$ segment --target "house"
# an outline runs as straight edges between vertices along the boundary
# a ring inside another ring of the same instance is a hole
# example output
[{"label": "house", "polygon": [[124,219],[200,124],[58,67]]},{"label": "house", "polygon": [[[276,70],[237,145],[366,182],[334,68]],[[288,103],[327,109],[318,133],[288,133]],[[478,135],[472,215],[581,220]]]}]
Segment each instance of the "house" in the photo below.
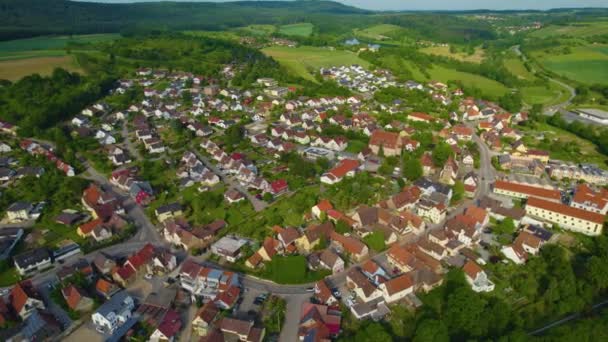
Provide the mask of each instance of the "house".
[{"label": "house", "polygon": [[179,203],[175,202],[170,204],[160,206],[155,210],[155,214],[159,222],[163,222],[169,219],[179,217],[183,215],[182,207]]},{"label": "house", "polygon": [[535,186],[499,180],[496,180],[493,187],[493,192],[496,194],[511,197],[522,199],[526,199],[532,196],[556,203],[561,203],[561,194],[559,190],[549,189],[539,187]]},{"label": "house", "polygon": [[320,180],[323,183],[331,185],[339,182],[346,176],[353,177],[360,165],[359,161],[352,159],[343,159],[332,169],[322,175]]},{"label": "house", "polygon": [[[255,327],[253,322],[246,320],[242,320],[234,318],[224,317],[219,321],[217,325],[220,331],[223,333],[222,340],[231,341],[233,340],[247,342],[262,342],[265,334],[265,329],[261,328]],[[212,340],[217,342],[217,339]],[[223,338],[227,335],[226,339]]]},{"label": "house", "polygon": [[61,289],[61,293],[68,306],[71,310],[80,312],[89,311],[93,308],[94,303],[92,298],[88,297],[83,291],[74,285],[70,285]]},{"label": "house", "polygon": [[179,313],[172,309],[168,309],[162,320],[156,329],[151,335],[149,340],[152,342],[162,341],[166,341],[171,342],[175,340],[177,335],[181,329],[182,323]]},{"label": "house", "polygon": [[303,303],[300,315],[300,321],[298,329],[298,337],[299,341],[329,341],[340,333],[341,319],[341,315],[339,310],[334,310],[327,306],[323,305],[308,303]]},{"label": "house", "polygon": [[9,221],[13,222],[26,221],[32,219],[32,214],[34,207],[31,203],[27,202],[19,201],[10,205],[6,210],[6,214]]},{"label": "house", "polygon": [[334,296],[330,288],[325,280],[321,279],[316,283],[314,288],[315,290],[315,298],[321,303],[325,305],[333,305],[338,303],[338,300]]},{"label": "house", "polygon": [[38,309],[46,309],[42,298],[30,280],[26,280],[15,284],[10,293],[9,300],[14,311],[21,319],[25,319]]},{"label": "house", "polygon": [[325,249],[319,256],[319,262],[322,267],[329,270],[334,274],[344,271],[345,262],[337,254],[330,249]]},{"label": "house", "polygon": [[298,250],[305,252],[309,252],[317,245],[321,242],[321,239],[329,239],[330,234],[333,230],[333,226],[331,222],[326,222],[321,224],[309,226],[300,237],[295,240],[294,242]]},{"label": "house", "polygon": [[199,336],[206,336],[210,333],[213,328],[213,324],[217,318],[220,312],[219,310],[213,301],[208,301],[198,310],[194,318],[191,323],[193,331]]},{"label": "house", "polygon": [[355,292],[357,298],[364,302],[368,302],[378,298],[382,297],[382,291],[377,288],[358,268],[352,268],[347,274],[346,283],[348,288]]},{"label": "house", "polygon": [[266,237],[262,245],[259,250],[250,257],[246,262],[246,266],[252,268],[256,268],[264,261],[268,262],[277,254],[279,249],[281,245],[281,241],[271,238],[273,237]]},{"label": "house", "polygon": [[386,303],[392,303],[400,300],[404,298],[408,295],[414,293],[414,282],[410,274],[403,274],[380,284],[378,288],[382,291],[382,295]]},{"label": "house", "polygon": [[[8,341],[12,341],[16,340],[21,341],[50,341],[57,340],[62,330],[62,325],[51,312],[40,310],[36,310],[23,321],[20,327],[21,330],[17,332],[17,339],[11,337],[6,340]],[[6,329],[8,334],[12,333],[10,329]]]},{"label": "house", "polygon": [[420,217],[426,218],[432,223],[438,223],[444,220],[447,212],[446,206],[442,203],[436,203],[426,199],[422,199],[424,200],[419,201],[417,205],[417,215],[422,216]]},{"label": "house", "polygon": [[524,264],[528,258],[528,254],[533,255],[537,255],[545,241],[539,237],[527,231],[522,231],[517,237],[513,243],[513,244],[503,247],[501,251],[505,256],[507,258],[517,264]]},{"label": "house", "polygon": [[249,243],[244,239],[232,236],[225,236],[216,242],[211,246],[211,252],[216,255],[225,259],[230,262],[236,262],[241,256],[241,251],[242,247]]},{"label": "house", "polygon": [[19,274],[23,276],[30,275],[34,273],[51,267],[52,263],[51,254],[49,250],[45,248],[38,248],[36,249],[29,250],[18,255],[14,256],[13,260],[16,268]]},{"label": "house", "polygon": [[468,260],[466,264],[464,265],[463,270],[465,274],[465,278],[475,292],[489,292],[493,291],[495,286],[493,282],[489,280],[486,273],[481,268],[478,264],[471,260]]},{"label": "house", "polygon": [[569,206],[535,197],[529,197],[525,209],[527,215],[553,224],[556,224],[565,229],[593,236],[601,235],[605,217],[604,215]]},{"label": "house", "polygon": [[229,189],[224,195],[224,197],[229,204],[237,203],[244,200],[246,198],[245,197],[241,192],[236,189]]},{"label": "house", "polygon": [[311,210],[314,217],[318,219],[321,219],[322,214],[326,215],[328,210],[333,209],[333,205],[327,200],[323,198],[317,205],[313,206]]},{"label": "house", "polygon": [[368,256],[369,252],[369,248],[362,242],[354,237],[342,235],[336,232],[331,232],[330,237],[332,243],[339,250],[346,253],[350,256],[351,259],[355,261],[359,261],[363,259]]},{"label": "house", "polygon": [[121,291],[113,296],[96,310],[91,316],[94,326],[99,332],[111,334],[131,318],[135,306],[133,298],[125,291]]},{"label": "house", "polygon": [[407,119],[411,121],[417,122],[430,123],[436,120],[435,119],[435,118],[425,113],[415,112],[413,112],[408,115]]},{"label": "house", "polygon": [[608,190],[595,191],[591,189],[588,185],[584,184],[579,184],[576,188],[573,197],[571,201],[570,206],[581,209],[605,215],[608,213]]},{"label": "house", "polygon": [[289,190],[288,185],[285,179],[279,179],[270,183],[270,186],[271,192],[274,196],[278,196],[285,193]]},{"label": "house", "polygon": [[95,290],[98,295],[105,299],[109,299],[115,294],[120,291],[120,288],[115,284],[108,281],[103,278],[99,278],[95,284]]},{"label": "house", "polygon": [[401,155],[403,144],[401,137],[398,133],[388,132],[380,130],[377,130],[372,133],[368,146],[374,154],[378,155],[382,154],[385,156],[397,156]]}]

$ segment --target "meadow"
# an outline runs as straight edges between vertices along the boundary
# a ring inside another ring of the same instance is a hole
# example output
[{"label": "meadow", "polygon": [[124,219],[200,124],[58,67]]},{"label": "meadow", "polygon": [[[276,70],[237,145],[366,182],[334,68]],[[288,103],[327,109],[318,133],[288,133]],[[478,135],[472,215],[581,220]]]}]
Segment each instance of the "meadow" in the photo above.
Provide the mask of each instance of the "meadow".
[{"label": "meadow", "polygon": [[571,48],[571,53],[567,54],[553,54],[542,52],[534,54],[537,60],[547,69],[569,79],[583,83],[589,84],[600,83],[604,84],[608,83],[608,46],[604,45],[598,46],[584,46]]},{"label": "meadow", "polygon": [[536,78],[534,74],[527,70],[520,58],[516,57],[511,57],[513,58],[508,58],[504,60],[504,64],[505,68],[516,76],[520,79],[530,81],[534,80]]},{"label": "meadow", "polygon": [[99,42],[113,40],[120,36],[116,34],[96,34],[94,35],[62,36],[46,37],[40,37],[0,42],[0,79],[7,79],[13,81],[18,80],[25,76],[37,73],[43,75],[49,75],[55,68],[60,67],[70,71],[74,71],[83,72],[82,68],[78,66],[73,56],[67,54],[66,47],[70,44],[82,44]]},{"label": "meadow", "polygon": [[358,36],[374,40],[382,40],[390,38],[387,35],[397,31],[403,30],[404,29],[396,25],[386,24],[381,24],[362,29],[355,29],[354,32]]},{"label": "meadow", "polygon": [[238,30],[243,32],[246,33],[258,36],[267,36],[275,32],[276,31],[276,27],[272,25],[251,25],[243,27],[234,30]]},{"label": "meadow", "polygon": [[307,37],[311,35],[313,31],[314,25],[310,23],[299,23],[295,24],[284,25],[279,28],[279,33],[286,35],[295,36],[300,36]]},{"label": "meadow", "polygon": [[262,49],[262,52],[272,57],[296,74],[302,77],[311,80],[315,80],[311,72],[317,72],[319,68],[324,67],[358,64],[367,67],[369,63],[361,59],[353,52],[342,50],[331,50],[327,48],[313,47],[307,46],[294,48],[274,46]]},{"label": "meadow", "polygon": [[475,63],[480,63],[484,60],[485,56],[483,49],[476,47],[474,53],[470,55],[464,52],[460,52],[452,53],[449,46],[433,46],[420,49],[419,51],[428,54],[442,56],[452,58],[461,61]]},{"label": "meadow", "polygon": [[531,37],[540,38],[544,38],[558,36],[563,36],[565,35],[575,37],[581,37],[599,35],[608,34],[608,21],[596,21],[594,22],[584,22],[562,26],[552,25],[545,27],[530,34]]},{"label": "meadow", "polygon": [[479,88],[485,94],[492,97],[498,97],[503,95],[510,90],[504,85],[498,82],[479,75],[468,73],[446,68],[442,66],[435,65],[430,69],[428,70],[431,80],[437,80],[442,82],[455,81],[461,81],[464,86]]}]

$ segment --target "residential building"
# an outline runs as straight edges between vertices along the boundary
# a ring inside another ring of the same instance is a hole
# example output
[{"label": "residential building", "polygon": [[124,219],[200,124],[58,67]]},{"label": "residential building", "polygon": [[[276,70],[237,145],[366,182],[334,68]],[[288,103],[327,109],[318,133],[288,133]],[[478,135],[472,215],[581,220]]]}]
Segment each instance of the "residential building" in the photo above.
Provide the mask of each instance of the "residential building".
[{"label": "residential building", "polygon": [[465,278],[475,292],[489,292],[493,291],[495,286],[493,282],[489,280],[487,274],[481,268],[478,264],[471,260],[470,260],[464,265],[463,270],[465,274]]},{"label": "residential building", "polygon": [[558,225],[563,228],[572,231],[594,236],[601,235],[605,216],[601,214],[557,203],[534,197],[530,197],[527,202],[525,207],[527,215]]},{"label": "residential building", "polygon": [[96,310],[91,317],[96,329],[100,332],[112,334],[119,327],[130,319],[132,315],[135,306],[133,298],[125,291],[121,291],[113,296]]},{"label": "residential building", "polygon": [[499,180],[494,183],[493,192],[496,194],[511,197],[522,199],[526,199],[531,196],[544,199],[545,200],[557,203],[561,203],[561,194],[559,190],[550,189],[529,185],[522,184]]}]

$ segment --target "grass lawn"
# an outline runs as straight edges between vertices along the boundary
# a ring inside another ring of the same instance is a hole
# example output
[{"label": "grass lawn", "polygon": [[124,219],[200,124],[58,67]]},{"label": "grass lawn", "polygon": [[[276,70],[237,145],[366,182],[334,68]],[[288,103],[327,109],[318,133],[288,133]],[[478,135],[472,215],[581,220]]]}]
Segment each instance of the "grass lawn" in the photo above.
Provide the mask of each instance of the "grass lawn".
[{"label": "grass lawn", "polygon": [[481,63],[485,57],[484,51],[480,47],[475,48],[475,53],[471,55],[463,52],[450,53],[450,47],[446,46],[434,46],[420,49],[419,51],[427,54],[443,56],[455,59],[461,61],[476,63]]},{"label": "grass lawn", "polygon": [[410,71],[414,79],[421,81],[427,80],[427,78],[415,64],[408,60],[398,57],[394,55],[389,55],[380,58],[386,67],[395,70],[401,70],[406,69]]},{"label": "grass lawn", "polygon": [[15,267],[10,267],[10,268],[2,272],[0,272],[0,287],[5,287],[13,285],[19,281],[20,277]]},{"label": "grass lawn", "polygon": [[544,38],[555,36],[564,36],[564,35],[576,37],[581,37],[599,35],[608,34],[608,22],[604,21],[599,21],[597,22],[585,22],[575,23],[563,26],[554,25],[550,25],[534,32],[530,34],[531,37]]},{"label": "grass lawn", "polygon": [[76,63],[73,56],[57,56],[55,57],[43,57],[23,58],[0,61],[0,79],[5,79],[15,81],[20,79],[28,75],[37,73],[41,75],[50,75],[55,68],[61,68],[72,71],[83,73],[83,71]]},{"label": "grass lawn", "polygon": [[350,140],[346,149],[346,152],[358,154],[360,152],[366,147],[367,147],[367,144],[361,141],[355,140]]},{"label": "grass lawn", "polygon": [[353,52],[341,50],[332,50],[325,48],[304,46],[295,48],[283,47],[275,46],[277,47],[269,47],[262,50],[265,54],[272,57],[296,74],[302,77],[311,80],[315,80],[310,71],[317,72],[319,68],[324,67],[358,64],[367,67],[369,63],[361,59]]},{"label": "grass lawn", "polygon": [[508,70],[519,78],[525,80],[534,80],[535,78],[534,74],[533,74],[525,68],[524,63],[518,58],[509,58],[504,61],[504,65]]},{"label": "grass lawn", "polygon": [[363,240],[369,247],[370,248],[375,251],[378,252],[382,251],[386,249],[386,247],[384,239],[384,235],[381,231],[376,231],[364,237]]},{"label": "grass lawn", "polygon": [[299,284],[317,281],[330,274],[330,272],[325,270],[321,271],[309,271],[307,268],[307,261],[305,257],[300,255],[295,256],[275,256],[266,266],[263,272],[262,276],[271,280],[279,284]]},{"label": "grass lawn", "polygon": [[541,86],[524,87],[520,89],[524,102],[531,105],[534,104],[552,105],[558,103],[564,102],[568,99],[569,95],[568,91],[558,86],[553,83],[548,83],[549,87]]},{"label": "grass lawn", "polygon": [[608,75],[608,46],[604,45],[600,46],[584,46],[571,48],[572,53],[568,54],[555,54],[543,52],[534,55],[542,65],[549,70],[567,78],[584,83],[590,84],[599,83],[607,83]]},{"label": "grass lawn", "polygon": [[433,68],[428,70],[432,79],[444,82],[460,80],[466,87],[475,87],[481,89],[483,93],[494,97],[498,97],[503,95],[509,91],[507,87],[496,81],[477,75],[446,68],[444,67],[435,65]]},{"label": "grass lawn", "polygon": [[279,33],[286,35],[307,37],[311,35],[314,27],[313,23],[298,23],[294,24],[284,25],[279,28]]}]

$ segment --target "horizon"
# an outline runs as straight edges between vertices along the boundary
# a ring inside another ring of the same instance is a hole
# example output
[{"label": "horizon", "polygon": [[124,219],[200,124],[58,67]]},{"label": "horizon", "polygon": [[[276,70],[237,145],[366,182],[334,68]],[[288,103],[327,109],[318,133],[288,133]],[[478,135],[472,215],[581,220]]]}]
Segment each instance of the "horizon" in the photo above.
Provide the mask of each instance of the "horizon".
[{"label": "horizon", "polygon": [[[532,2],[528,0],[513,0],[509,1],[493,0],[462,0],[458,3],[442,0],[328,0],[355,7],[368,10],[383,11],[463,11],[486,10],[506,11],[513,10],[548,10],[562,8],[608,8],[608,1],[604,0],[585,0],[581,1],[571,0],[538,0]],[[152,2],[161,2],[167,0],[73,0],[71,1],[86,2],[109,3],[118,4]],[[170,0],[167,2],[217,2],[258,1],[260,0]],[[270,1],[299,1],[297,0],[267,0]]]}]

